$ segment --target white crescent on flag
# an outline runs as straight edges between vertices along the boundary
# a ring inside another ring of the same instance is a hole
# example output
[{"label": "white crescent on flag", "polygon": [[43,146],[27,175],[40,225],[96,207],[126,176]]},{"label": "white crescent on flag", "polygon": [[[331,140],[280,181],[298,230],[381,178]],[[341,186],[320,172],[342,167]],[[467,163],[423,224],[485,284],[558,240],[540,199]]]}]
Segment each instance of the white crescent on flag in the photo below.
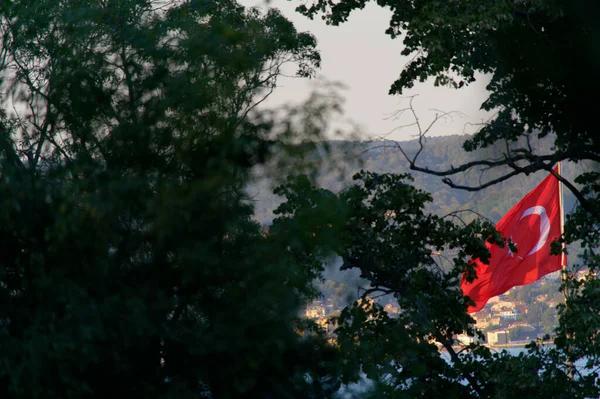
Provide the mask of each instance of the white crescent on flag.
[{"label": "white crescent on flag", "polygon": [[532,215],[539,215],[540,219],[540,235],[538,240],[536,244],[525,256],[525,257],[529,256],[538,251],[544,246],[548,238],[550,231],[550,222],[546,212],[546,209],[542,206],[535,206],[526,210],[522,215],[520,219],[521,220],[526,217]]}]

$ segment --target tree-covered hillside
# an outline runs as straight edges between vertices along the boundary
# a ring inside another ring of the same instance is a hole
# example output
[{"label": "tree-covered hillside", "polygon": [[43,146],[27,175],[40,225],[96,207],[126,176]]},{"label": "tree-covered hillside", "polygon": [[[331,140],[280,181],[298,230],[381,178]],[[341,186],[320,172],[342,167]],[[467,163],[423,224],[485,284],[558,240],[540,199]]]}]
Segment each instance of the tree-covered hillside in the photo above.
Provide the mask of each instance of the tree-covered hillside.
[{"label": "tree-covered hillside", "polygon": [[[321,154],[323,165],[317,177],[320,186],[337,192],[348,187],[354,174],[362,169],[378,173],[411,173],[415,180],[413,185],[432,194],[434,199],[429,210],[437,215],[443,215],[460,210],[471,210],[496,222],[529,191],[544,178],[546,172],[539,172],[526,176],[520,176],[476,192],[454,189],[443,183],[441,178],[429,174],[411,171],[405,158],[399,149],[399,145],[410,156],[418,150],[419,144],[417,140],[403,142],[383,141],[366,142],[348,141],[337,141],[328,143],[328,151]],[[428,138],[420,157],[422,163],[433,170],[443,169],[449,165],[460,165],[480,157],[491,156],[500,152],[499,148],[493,147],[469,154],[461,146],[470,136],[453,135],[449,136]],[[274,216],[272,212],[282,200],[272,193],[272,187],[279,180],[271,174],[249,187],[248,191],[256,202],[256,218],[261,224],[269,225]],[[503,173],[501,167],[491,171],[481,170],[458,176],[453,182],[459,184],[474,184],[483,179],[487,180]],[[563,163],[563,174],[572,181],[576,175],[586,168],[584,164]],[[536,142],[536,150],[541,153],[549,150],[553,141],[548,139]],[[574,205],[574,197],[565,189],[565,210],[568,214]],[[470,221],[475,213],[465,212],[460,216]]]}]

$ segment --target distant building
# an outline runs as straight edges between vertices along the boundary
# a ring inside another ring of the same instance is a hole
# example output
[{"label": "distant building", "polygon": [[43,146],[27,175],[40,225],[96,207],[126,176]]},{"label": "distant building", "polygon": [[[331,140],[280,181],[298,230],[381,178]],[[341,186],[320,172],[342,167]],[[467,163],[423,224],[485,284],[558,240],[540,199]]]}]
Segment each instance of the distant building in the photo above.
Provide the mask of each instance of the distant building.
[{"label": "distant building", "polygon": [[482,330],[485,329],[491,325],[489,319],[485,319],[487,320],[479,320],[475,323],[475,327],[478,329]]},{"label": "distant building", "polygon": [[525,314],[526,312],[526,304],[522,302],[517,302],[514,304],[514,308],[517,312],[517,314]]},{"label": "distant building", "polygon": [[307,306],[305,313],[305,317],[311,319],[317,319],[325,317],[326,314],[324,306],[323,307],[321,303],[317,303]]},{"label": "distant building", "polygon": [[532,326],[526,323],[516,323],[509,328],[512,334],[513,340],[518,341],[526,341],[533,340],[537,338],[537,330]]},{"label": "distant building", "polygon": [[514,309],[514,303],[509,301],[498,301],[498,302],[494,304],[491,308],[492,312],[495,314],[499,313],[506,310],[510,310]]},{"label": "distant building", "polygon": [[475,326],[480,329],[483,329],[487,327],[492,324],[491,319],[492,315],[490,311],[486,309],[482,309],[472,315],[475,321]]},{"label": "distant building", "polygon": [[548,295],[546,294],[542,294],[544,295],[539,295],[535,297],[535,300],[538,302],[545,302],[548,297]]},{"label": "distant building", "polygon": [[325,317],[323,317],[315,319],[315,321],[324,331],[329,332],[330,328],[330,326],[329,319]]},{"label": "distant building", "polygon": [[369,310],[374,306],[375,302],[372,298],[368,297],[362,297],[357,300],[357,302],[358,306],[365,309],[365,310]]},{"label": "distant building", "polygon": [[504,310],[497,313],[501,320],[516,320],[518,314],[514,308],[509,310]]},{"label": "distant building", "polygon": [[499,302],[501,300],[500,297],[501,296],[495,296],[497,297],[493,297],[488,300],[488,304],[493,304]]},{"label": "distant building", "polygon": [[476,321],[488,319],[492,316],[492,314],[489,310],[483,309],[478,312],[474,313],[472,316]]},{"label": "distant building", "polygon": [[586,280],[584,279],[588,278],[588,275],[591,275],[592,277],[596,277],[596,273],[594,272],[590,272],[589,268],[585,270],[582,270],[577,272],[575,276],[575,278],[579,281]]},{"label": "distant building", "polygon": [[372,311],[376,303],[372,298],[368,297],[361,297],[356,301],[357,307],[361,309],[368,314],[367,318],[367,322],[373,319],[373,315],[368,313]]},{"label": "distant building", "polygon": [[481,341],[479,339],[479,338],[466,335],[467,334],[460,334],[456,336],[456,340],[465,345],[467,345]]},{"label": "distant building", "polygon": [[563,302],[563,300],[549,300],[551,301],[547,301],[547,305],[552,308],[556,308],[556,307],[558,304]]},{"label": "distant building", "polygon": [[509,342],[508,331],[506,330],[493,330],[488,332],[487,333],[487,340],[490,345],[493,345],[506,344]]},{"label": "distant building", "polygon": [[400,312],[400,311],[396,304],[390,303],[389,303],[384,306],[384,310],[391,316],[397,316]]}]

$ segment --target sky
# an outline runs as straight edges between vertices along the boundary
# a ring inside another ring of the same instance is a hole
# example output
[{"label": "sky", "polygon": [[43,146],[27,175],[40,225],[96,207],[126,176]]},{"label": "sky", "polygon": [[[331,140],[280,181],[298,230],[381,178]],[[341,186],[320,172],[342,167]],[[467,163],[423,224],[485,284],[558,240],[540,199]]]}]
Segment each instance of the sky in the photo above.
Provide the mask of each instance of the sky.
[{"label": "sky", "polygon": [[477,129],[476,124],[487,120],[494,115],[478,109],[486,97],[485,85],[489,79],[483,76],[475,83],[459,90],[443,87],[435,87],[432,82],[418,83],[401,97],[388,95],[389,88],[410,58],[399,55],[403,48],[401,39],[393,40],[384,33],[388,25],[391,12],[371,2],[362,10],[354,13],[345,24],[338,26],[328,26],[318,17],[313,21],[295,12],[294,8],[305,0],[271,0],[268,5],[262,0],[239,0],[244,6],[275,7],[293,22],[298,31],[307,31],[316,36],[323,63],[317,74],[317,78],[312,80],[289,77],[280,78],[278,87],[265,104],[270,107],[299,102],[308,97],[313,87],[323,80],[340,82],[347,87],[343,90],[345,115],[344,123],[358,126],[362,138],[371,139],[384,138],[401,141],[415,139],[417,131],[415,126],[401,127],[414,123],[414,118],[406,112],[398,119],[393,118],[394,112],[407,107],[410,96],[416,95],[412,103],[422,126],[426,127],[437,114],[452,112],[452,118],[440,119],[429,132],[429,136],[472,133]]}]

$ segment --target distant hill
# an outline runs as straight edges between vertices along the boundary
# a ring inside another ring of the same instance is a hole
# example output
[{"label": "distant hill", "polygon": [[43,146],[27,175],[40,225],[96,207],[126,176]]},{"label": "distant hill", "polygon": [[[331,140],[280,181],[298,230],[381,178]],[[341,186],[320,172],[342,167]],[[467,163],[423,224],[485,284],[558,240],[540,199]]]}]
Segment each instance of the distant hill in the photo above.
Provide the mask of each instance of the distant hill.
[{"label": "distant hill", "polygon": [[[435,200],[428,211],[442,215],[461,209],[470,209],[496,222],[529,191],[545,177],[544,171],[526,176],[522,175],[477,192],[453,189],[442,183],[441,178],[428,174],[410,171],[406,160],[398,148],[399,144],[410,156],[419,149],[418,141],[397,142],[389,141],[363,142],[349,141],[333,141],[328,143],[329,150],[317,156],[313,155],[314,162],[320,166],[316,176],[318,184],[322,187],[337,192],[351,184],[352,175],[362,169],[382,173],[411,173],[415,180],[413,185],[432,194]],[[461,146],[468,136],[449,136],[428,138],[423,151],[419,157],[419,164],[434,170],[444,170],[475,159],[499,157],[502,153],[502,148],[498,146],[473,153],[466,153]],[[267,225],[274,219],[273,211],[283,199],[272,194],[275,178],[261,178],[248,188],[248,192],[255,199],[255,218],[261,223]],[[500,175],[502,170],[484,171],[481,170],[451,177],[456,183],[473,185]],[[584,165],[567,163],[563,165],[563,174],[572,181]],[[544,141],[535,141],[534,147],[538,153],[549,153],[552,142],[551,138]],[[573,208],[575,202],[573,196],[565,189],[565,208],[567,212]]]}]

